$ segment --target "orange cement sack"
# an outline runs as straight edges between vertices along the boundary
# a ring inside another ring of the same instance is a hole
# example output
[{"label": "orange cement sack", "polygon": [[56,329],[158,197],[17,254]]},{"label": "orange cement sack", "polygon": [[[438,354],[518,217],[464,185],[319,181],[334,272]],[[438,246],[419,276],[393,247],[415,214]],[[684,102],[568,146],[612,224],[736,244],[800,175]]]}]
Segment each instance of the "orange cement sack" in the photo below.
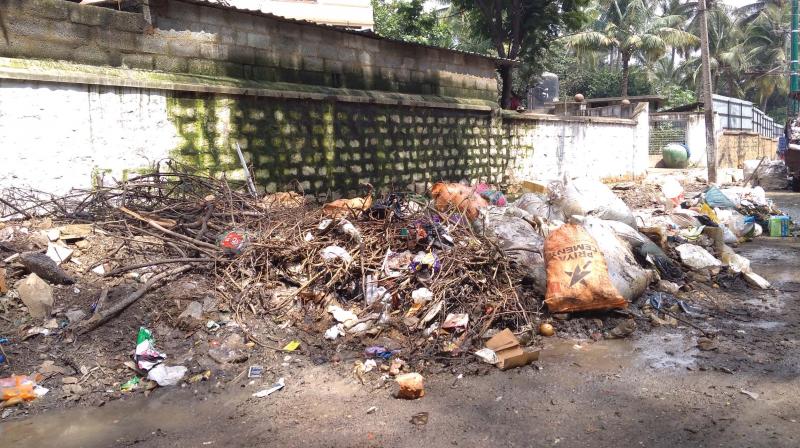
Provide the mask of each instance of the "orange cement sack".
[{"label": "orange cement sack", "polygon": [[544,244],[544,251],[547,274],[547,285],[545,301],[550,312],[556,313],[593,310],[602,310],[627,307],[627,302],[614,287],[609,278],[607,264],[594,239],[580,225],[566,224],[550,233]]}]

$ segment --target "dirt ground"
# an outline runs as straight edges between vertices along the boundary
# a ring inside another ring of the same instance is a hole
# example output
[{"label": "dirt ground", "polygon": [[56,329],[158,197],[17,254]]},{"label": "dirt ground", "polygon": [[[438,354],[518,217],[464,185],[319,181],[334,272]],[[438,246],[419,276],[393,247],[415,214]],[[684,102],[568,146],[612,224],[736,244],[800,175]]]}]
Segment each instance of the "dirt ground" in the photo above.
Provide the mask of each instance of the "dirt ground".
[{"label": "dirt ground", "polygon": [[[762,292],[736,285],[730,290],[707,288],[694,291],[698,314],[688,322],[715,336],[713,344],[697,346],[701,331],[685,324],[636,332],[630,339],[593,341],[562,336],[545,340],[540,360],[532,366],[504,372],[481,364],[425,365],[426,397],[415,401],[398,400],[374,375],[362,386],[350,372],[358,352],[273,354],[254,360],[265,366],[264,378],[251,381],[229,373],[179,388],[158,388],[145,397],[143,393],[122,397],[82,396],[81,405],[60,409],[32,407],[9,415],[0,424],[0,445],[19,448],[47,446],[78,447],[134,446],[163,447],[238,446],[334,447],[489,446],[652,446],[796,447],[800,445],[800,379],[800,325],[800,279],[795,272],[800,263],[800,242],[793,238],[759,238],[736,249],[751,260],[754,270],[771,281],[776,290]],[[120,344],[130,345],[135,324],[121,323],[84,343],[103,345],[110,354]],[[771,195],[779,207],[796,218],[800,215],[800,194],[780,193]],[[265,398],[253,398],[251,394],[272,384],[279,377],[285,377],[286,388]],[[202,351],[204,342],[189,338],[182,343],[189,353]],[[163,351],[177,352],[179,341],[170,341]],[[132,316],[145,316],[147,310],[131,309]],[[38,361],[52,357],[43,347]],[[181,360],[197,369],[190,355]],[[129,374],[117,372],[115,382]],[[158,335],[159,322],[150,322]]]}]

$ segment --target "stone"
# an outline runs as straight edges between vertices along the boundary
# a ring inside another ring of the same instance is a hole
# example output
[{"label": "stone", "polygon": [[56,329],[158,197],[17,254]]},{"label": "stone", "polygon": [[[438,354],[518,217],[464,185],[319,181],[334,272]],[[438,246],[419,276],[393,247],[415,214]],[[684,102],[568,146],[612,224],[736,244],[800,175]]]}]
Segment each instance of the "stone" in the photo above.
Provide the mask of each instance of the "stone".
[{"label": "stone", "polygon": [[202,319],[203,310],[203,306],[200,302],[192,301],[188,305],[183,312],[179,315],[179,319],[189,319],[198,320]]},{"label": "stone", "polygon": [[86,315],[86,311],[73,309],[65,312],[65,314],[68,319],[70,323],[74,323],[79,322],[79,321],[84,319]]},{"label": "stone", "polygon": [[52,287],[33,272],[32,274],[17,283],[17,290],[20,298],[27,308],[31,316],[35,318],[45,318],[50,316],[54,303]]},{"label": "stone", "polygon": [[659,291],[665,292],[674,295],[678,293],[680,289],[680,286],[673,282],[665,280],[660,280],[657,287]]},{"label": "stone", "polygon": [[59,227],[60,234],[61,240],[65,241],[69,241],[80,240],[86,237],[92,233],[92,224],[72,224]]},{"label": "stone", "polygon": [[48,376],[54,374],[62,374],[62,375],[67,373],[67,369],[64,367],[56,365],[54,361],[50,360],[45,360],[37,369],[38,372],[44,375]]},{"label": "stone", "polygon": [[72,255],[74,251],[68,247],[62,246],[55,244],[49,243],[46,255],[55,262],[59,264],[63,263],[69,260]]},{"label": "stone", "polygon": [[82,239],[75,242],[75,246],[79,249],[84,250],[89,249],[90,245],[89,241]]},{"label": "stone", "polygon": [[203,305],[197,301],[192,301],[178,317],[178,326],[185,330],[190,330],[198,328],[206,324],[203,318]]},{"label": "stone", "polygon": [[57,319],[53,318],[54,319],[49,319],[43,326],[44,328],[54,330],[59,328],[59,325]]},{"label": "stone", "polygon": [[246,347],[243,342],[243,338],[237,334],[231,334],[228,338],[220,344],[220,346],[209,349],[209,356],[215,361],[221,364],[243,362],[249,358],[249,354],[245,351]]},{"label": "stone", "polygon": [[47,235],[49,241],[54,242],[59,240],[61,232],[58,228],[54,228],[46,231],[46,235]]},{"label": "stone", "polygon": [[399,387],[396,396],[397,398],[408,399],[417,399],[422,397],[425,395],[424,384],[424,377],[418,373],[407,373],[409,374],[398,375],[395,379]]},{"label": "stone", "polygon": [[27,270],[35,274],[46,281],[57,284],[72,284],[76,281],[54,261],[48,256],[44,254],[36,252],[21,253],[20,261]]},{"label": "stone", "polygon": [[63,377],[62,380],[62,384],[77,384],[78,380],[76,377],[73,377],[69,376],[67,377]]}]

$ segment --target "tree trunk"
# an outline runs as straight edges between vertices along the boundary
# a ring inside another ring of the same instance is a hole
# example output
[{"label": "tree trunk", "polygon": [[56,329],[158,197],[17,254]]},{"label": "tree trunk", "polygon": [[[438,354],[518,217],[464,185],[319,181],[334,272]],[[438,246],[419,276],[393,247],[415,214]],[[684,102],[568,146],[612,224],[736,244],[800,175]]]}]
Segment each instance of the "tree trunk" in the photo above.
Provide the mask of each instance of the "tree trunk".
[{"label": "tree trunk", "polygon": [[703,93],[704,110],[706,133],[706,144],[708,171],[708,179],[709,183],[716,183],[717,179],[717,170],[716,149],[714,131],[714,119],[711,72],[710,67],[710,58],[707,18],[707,5],[706,0],[699,0],[700,24],[701,58]]},{"label": "tree trunk", "polygon": [[512,85],[512,73],[513,67],[508,65],[501,65],[498,69],[501,79],[501,93],[500,104],[503,109],[509,109],[510,105]]},{"label": "tree trunk", "polygon": [[622,71],[621,94],[622,99],[627,98],[628,94],[629,70],[629,62],[631,55],[624,51],[621,55]]}]

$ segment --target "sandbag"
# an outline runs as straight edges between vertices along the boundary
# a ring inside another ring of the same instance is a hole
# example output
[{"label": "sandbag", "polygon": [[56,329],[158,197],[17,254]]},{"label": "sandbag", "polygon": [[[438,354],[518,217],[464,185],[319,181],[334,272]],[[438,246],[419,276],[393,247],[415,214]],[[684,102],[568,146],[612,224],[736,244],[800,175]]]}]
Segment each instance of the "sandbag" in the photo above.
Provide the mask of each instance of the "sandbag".
[{"label": "sandbag", "polygon": [[544,244],[544,251],[547,274],[547,286],[545,301],[550,312],[558,313],[594,310],[604,310],[627,307],[628,303],[610,281],[607,264],[596,242],[582,226],[573,224],[565,224],[549,234]]},{"label": "sandbag", "polygon": [[533,281],[535,291],[541,294],[545,293],[546,281],[543,252],[544,238],[534,230],[530,224],[520,217],[514,216],[520,210],[513,207],[504,208],[490,207],[485,214],[485,232],[487,236],[495,240],[502,251],[526,273]]},{"label": "sandbag", "polygon": [[562,210],[566,217],[574,215],[591,215],[602,219],[620,221],[636,229],[636,220],[629,207],[604,184],[600,181],[588,178],[578,178],[562,184],[560,188],[552,188],[551,202]]},{"label": "sandbag", "polygon": [[641,268],[637,262],[631,250],[631,245],[627,241],[632,239],[637,247],[648,241],[647,237],[623,223],[598,219],[593,217],[587,217],[583,223],[583,227],[596,242],[607,263],[609,278],[616,289],[627,301],[632,301],[642,296],[650,283],[654,280],[652,272]]}]

